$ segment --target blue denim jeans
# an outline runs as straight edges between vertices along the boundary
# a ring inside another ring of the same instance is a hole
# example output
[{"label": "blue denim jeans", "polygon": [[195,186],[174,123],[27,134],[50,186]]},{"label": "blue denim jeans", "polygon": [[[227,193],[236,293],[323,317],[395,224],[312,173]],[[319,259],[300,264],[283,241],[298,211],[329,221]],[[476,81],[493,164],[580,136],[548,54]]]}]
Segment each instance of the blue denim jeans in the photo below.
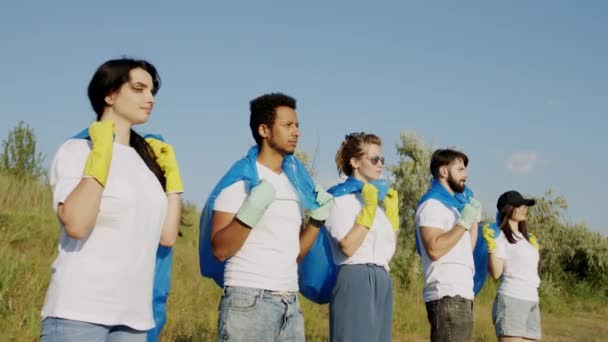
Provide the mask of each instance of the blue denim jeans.
[{"label": "blue denim jeans", "polygon": [[227,286],[223,292],[219,307],[218,330],[218,341],[254,341],[258,342],[275,341],[305,341],[304,321],[301,310],[297,292],[277,292],[259,289]]},{"label": "blue denim jeans", "polygon": [[139,342],[146,342],[146,331],[135,330],[124,325],[116,326],[110,326],[72,320],[51,317],[47,317],[42,322],[41,342]]}]

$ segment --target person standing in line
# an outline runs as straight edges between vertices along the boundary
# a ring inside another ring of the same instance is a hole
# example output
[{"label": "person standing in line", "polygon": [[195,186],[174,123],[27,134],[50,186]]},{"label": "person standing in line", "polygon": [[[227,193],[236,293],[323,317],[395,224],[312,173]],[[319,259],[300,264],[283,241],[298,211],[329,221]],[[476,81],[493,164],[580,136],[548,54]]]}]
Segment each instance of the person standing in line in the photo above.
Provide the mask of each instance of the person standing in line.
[{"label": "person standing in line", "polygon": [[[218,327],[218,341],[305,341],[304,322],[298,297],[298,262],[312,246],[324,221],[328,217],[332,197],[320,187],[315,187],[316,199],[320,206],[311,211],[308,223],[303,225],[304,214],[299,181],[284,167],[286,159],[292,159],[300,136],[300,131],[295,99],[282,93],[270,93],[250,101],[250,127],[257,146],[251,149],[244,161],[245,167],[249,166],[257,183],[249,184],[239,176],[234,176],[235,181],[221,190],[214,200],[215,190],[211,197],[213,213],[211,220],[211,246],[216,259],[225,263],[223,284],[224,288],[219,308]],[[240,170],[238,161],[217,186],[222,184]]]},{"label": "person standing in line", "polygon": [[477,225],[481,218],[481,204],[472,197],[472,193],[465,185],[467,178],[468,157],[462,152],[450,149],[439,149],[433,153],[430,165],[432,176],[431,187],[419,202],[416,213],[416,234],[423,267],[424,279],[423,297],[426,305],[428,319],[431,327],[430,341],[471,341],[473,324],[474,274],[473,250],[477,239]]},{"label": "person standing in line", "polygon": [[[381,341],[390,342],[392,337],[393,285],[389,272],[389,264],[396,248],[396,240],[399,224],[398,195],[394,189],[387,189],[384,198],[379,198],[379,189],[372,183],[380,178],[384,164],[381,147],[381,140],[377,135],[366,133],[353,133],[346,136],[336,155],[336,163],[339,173],[348,176],[346,181],[337,185],[328,191],[334,195],[334,202],[325,226],[333,239],[332,248],[335,263],[339,266],[337,280],[333,290],[330,305],[330,341],[362,341]],[[384,209],[379,205],[381,199]]]},{"label": "person standing in line", "polygon": [[52,274],[42,311],[42,323],[41,342],[102,341],[146,341],[146,331],[154,327],[152,301],[156,253],[159,245],[172,246],[177,238],[181,212],[181,195],[183,187],[173,146],[156,139],[145,140],[131,128],[148,121],[155,102],[155,96],[160,86],[160,79],[155,67],[147,61],[122,58],[107,61],[98,68],[89,84],[88,95],[97,119],[80,138],[68,139],[57,151],[50,170],[50,181],[53,194],[53,206],[60,222],[59,254],[52,266]]},{"label": "person standing in line", "polygon": [[540,282],[540,278],[538,274],[539,254],[539,246],[536,238],[528,230],[526,222],[529,207],[535,205],[535,199],[525,199],[518,191],[507,191],[498,198],[497,205],[498,212],[496,224],[492,226],[488,224],[484,225],[482,233],[488,247],[489,259],[488,267],[493,278],[500,279],[496,297],[493,306],[493,320],[495,327],[496,335],[500,342],[511,342],[537,340],[541,340],[541,331],[538,289]]}]

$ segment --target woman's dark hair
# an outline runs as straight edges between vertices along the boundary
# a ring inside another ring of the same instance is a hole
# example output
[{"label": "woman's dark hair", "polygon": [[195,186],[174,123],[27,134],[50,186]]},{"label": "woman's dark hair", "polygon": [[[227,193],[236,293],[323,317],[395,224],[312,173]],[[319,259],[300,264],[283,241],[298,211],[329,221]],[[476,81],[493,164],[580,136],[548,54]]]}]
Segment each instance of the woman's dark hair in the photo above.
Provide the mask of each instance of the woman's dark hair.
[{"label": "woman's dark hair", "polygon": [[296,110],[296,101],[293,97],[280,93],[270,93],[258,97],[250,101],[250,128],[257,145],[261,148],[262,138],[259,133],[259,126],[264,124],[271,128],[274,123],[276,115],[276,108],[283,106]]},{"label": "woman's dark hair", "polygon": [[365,154],[364,147],[365,144],[373,144],[381,146],[381,139],[376,135],[363,132],[358,133],[353,133],[346,135],[337,152],[335,158],[337,169],[339,174],[344,174],[348,176],[352,176],[354,171],[350,162],[351,158],[361,159]]},{"label": "woman's dark hair", "polygon": [[469,161],[467,156],[462,152],[456,150],[450,149],[439,149],[433,152],[431,159],[430,166],[430,170],[434,178],[438,178],[439,170],[440,167],[448,165],[457,159],[461,159],[466,167]]},{"label": "woman's dark hair", "polygon": [[[511,244],[517,243],[519,239],[515,237],[512,230],[510,228],[508,223],[508,219],[512,217],[516,208],[510,204],[506,204],[499,212],[499,227],[507,239]],[[526,221],[520,221],[518,224],[519,230],[520,232],[526,240],[529,240],[527,230],[527,226]]]},{"label": "woman's dark hair", "polygon": [[[105,100],[107,96],[117,91],[126,83],[130,81],[130,72],[134,69],[140,68],[149,73],[153,81],[153,85],[152,94],[157,94],[161,84],[160,78],[156,69],[152,64],[144,60],[139,60],[128,58],[121,58],[107,61],[100,66],[92,77],[88,87],[88,96],[91,104],[97,116],[97,122],[101,119],[105,109],[108,105]],[[156,161],[156,158],[150,146],[141,136],[131,129],[129,143],[135,150],[149,168],[155,175],[164,189],[166,186],[166,180],[163,171]]]}]

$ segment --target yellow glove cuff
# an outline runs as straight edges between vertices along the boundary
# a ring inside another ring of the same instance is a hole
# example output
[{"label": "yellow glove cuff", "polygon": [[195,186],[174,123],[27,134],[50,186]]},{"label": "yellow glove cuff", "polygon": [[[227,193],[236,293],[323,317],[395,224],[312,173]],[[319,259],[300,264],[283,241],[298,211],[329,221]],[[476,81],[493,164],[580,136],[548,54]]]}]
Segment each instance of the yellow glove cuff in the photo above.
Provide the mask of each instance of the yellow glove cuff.
[{"label": "yellow glove cuff", "polygon": [[363,226],[367,228],[368,229],[370,229],[373,223],[375,216],[377,206],[371,207],[366,206],[361,209],[361,210],[356,219],[355,223]]},{"label": "yellow glove cuff", "polygon": [[92,123],[89,128],[89,135],[91,140],[92,146],[91,150],[87,159],[83,173],[86,176],[90,176],[94,178],[105,188],[112,158],[113,146],[114,121],[110,120],[105,120]]}]

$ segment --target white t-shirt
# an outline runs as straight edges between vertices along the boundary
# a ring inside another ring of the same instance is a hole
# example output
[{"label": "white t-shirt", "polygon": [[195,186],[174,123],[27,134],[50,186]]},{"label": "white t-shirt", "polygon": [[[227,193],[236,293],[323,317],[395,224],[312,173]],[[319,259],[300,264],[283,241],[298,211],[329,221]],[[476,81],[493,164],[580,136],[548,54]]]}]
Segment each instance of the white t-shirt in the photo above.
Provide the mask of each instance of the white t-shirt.
[{"label": "white t-shirt", "polygon": [[[260,180],[265,179],[273,186],[276,192],[276,198],[264,213],[260,221],[251,231],[244,244],[236,254],[227,260],[224,273],[224,285],[254,288],[275,291],[298,291],[298,270],[297,259],[300,249],[299,236],[302,224],[303,214],[301,204],[296,192],[285,173],[277,174],[263,165],[256,162],[257,169]],[[214,210],[231,213],[237,213],[248,194],[246,190],[244,181],[239,181],[222,190],[214,204]]]},{"label": "white t-shirt", "polygon": [[[167,208],[167,198],[159,182],[132,147],[114,143],[112,160],[106,186],[103,192],[97,221],[89,236],[79,241],[68,237],[62,225],[59,246],[59,253],[52,266],[52,274],[41,317],[55,317],[107,325],[125,325],[138,330],[146,330],[154,327],[152,307],[152,295],[156,253]],[[85,164],[90,151],[90,142],[82,139],[72,139],[65,142],[55,155],[50,171],[50,181],[53,193],[53,208],[57,208],[81,181]]]},{"label": "white t-shirt", "polygon": [[350,257],[343,254],[338,243],[344,238],[354,225],[357,216],[363,207],[363,200],[360,194],[353,193],[335,198],[328,218],[325,223],[326,228],[333,238],[332,244],[332,250],[334,261],[337,265],[352,264],[364,264],[369,263],[384,267],[389,271],[389,263],[395,251],[396,245],[396,241],[395,234],[389,221],[383,209],[378,207],[371,227],[359,249]]},{"label": "white t-shirt", "polygon": [[421,245],[421,256],[425,281],[423,296],[425,302],[434,301],[446,296],[460,296],[467,299],[474,300],[473,286],[474,268],[471,240],[469,232],[465,232],[459,241],[451,250],[436,261],[432,261],[422,243],[420,232],[421,227],[438,228],[446,232],[451,230],[460,216],[459,212],[454,208],[449,208],[436,199],[429,199],[421,204],[416,213],[416,233]]},{"label": "white t-shirt", "polygon": [[513,235],[518,242],[510,244],[503,232],[501,231],[499,236],[496,240],[496,257],[504,260],[503,265],[503,271],[498,289],[498,293],[508,296],[524,300],[533,301],[538,301],[538,288],[540,284],[540,279],[538,274],[539,252],[518,232]]}]

